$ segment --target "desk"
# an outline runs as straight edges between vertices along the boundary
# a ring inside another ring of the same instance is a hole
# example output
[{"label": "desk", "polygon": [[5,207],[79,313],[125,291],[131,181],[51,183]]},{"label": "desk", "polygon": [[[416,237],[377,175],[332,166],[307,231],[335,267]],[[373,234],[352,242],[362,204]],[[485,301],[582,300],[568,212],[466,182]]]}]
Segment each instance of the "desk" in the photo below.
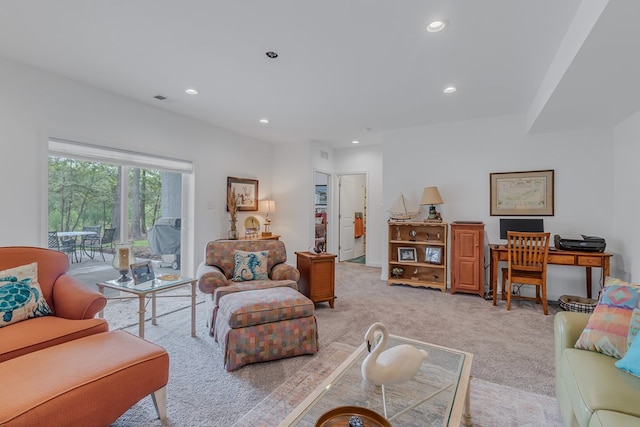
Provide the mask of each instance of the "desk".
[{"label": "desk", "polygon": [[[585,267],[586,271],[586,294],[587,298],[591,298],[592,292],[592,279],[591,275],[592,267],[602,268],[604,278],[610,275],[610,259],[613,254],[602,252],[594,252],[568,251],[550,248],[548,255],[548,264]],[[498,265],[500,261],[508,261],[507,245],[494,245],[489,245],[491,258],[490,265],[490,283],[493,294],[494,303],[496,302],[497,292]]]}]

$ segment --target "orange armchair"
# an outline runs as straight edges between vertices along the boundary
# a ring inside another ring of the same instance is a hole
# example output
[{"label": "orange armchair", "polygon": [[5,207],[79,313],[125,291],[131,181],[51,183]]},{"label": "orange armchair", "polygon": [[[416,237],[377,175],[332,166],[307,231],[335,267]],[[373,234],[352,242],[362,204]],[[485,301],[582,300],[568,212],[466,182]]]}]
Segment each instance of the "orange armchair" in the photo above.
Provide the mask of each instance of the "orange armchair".
[{"label": "orange armchair", "polygon": [[38,263],[38,279],[43,295],[52,311],[52,315],[28,319],[0,328],[0,362],[28,353],[85,336],[108,331],[108,325],[104,319],[98,319],[94,316],[105,307],[107,300],[102,294],[85,286],[66,274],[69,268],[69,260],[65,254],[54,250],[36,247],[16,246],[12,247],[0,247],[0,271],[36,262]]}]

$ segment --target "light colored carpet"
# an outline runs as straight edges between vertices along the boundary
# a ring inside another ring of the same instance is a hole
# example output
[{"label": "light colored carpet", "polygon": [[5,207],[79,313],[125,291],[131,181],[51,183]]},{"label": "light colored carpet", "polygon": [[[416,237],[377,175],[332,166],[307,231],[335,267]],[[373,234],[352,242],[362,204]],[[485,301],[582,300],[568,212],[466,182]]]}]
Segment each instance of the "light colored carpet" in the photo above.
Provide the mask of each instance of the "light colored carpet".
[{"label": "light colored carpet", "polygon": [[[337,343],[355,347],[360,344],[368,326],[375,321],[383,321],[392,333],[473,353],[472,410],[475,425],[490,426],[493,418],[486,418],[495,412],[512,416],[522,411],[528,413],[527,423],[521,424],[521,419],[505,419],[495,426],[554,426],[553,412],[557,410],[554,397],[553,314],[558,311],[557,306],[551,306],[549,316],[543,316],[541,307],[527,302],[516,302],[508,312],[501,301],[496,308],[491,302],[472,295],[443,293],[437,290],[412,288],[407,286],[388,286],[380,278],[380,269],[349,263],[339,263],[336,267],[336,309],[330,309],[327,304],[319,304],[316,309],[321,349],[315,356],[301,356],[272,362],[249,365],[230,373],[224,371],[222,350],[207,333],[204,305],[200,304],[197,310],[197,338],[190,338],[188,299],[170,298],[158,303],[158,313],[171,313],[159,316],[157,327],[147,323],[146,338],[165,347],[170,354],[170,378],[168,388],[168,423],[158,421],[150,398],[144,398],[115,422],[112,426],[231,426],[249,412],[281,385],[290,387],[296,376],[307,364],[312,369],[326,359],[331,359]],[[128,332],[137,333],[137,307],[130,302],[111,302],[104,315],[113,327],[123,325]]]}]

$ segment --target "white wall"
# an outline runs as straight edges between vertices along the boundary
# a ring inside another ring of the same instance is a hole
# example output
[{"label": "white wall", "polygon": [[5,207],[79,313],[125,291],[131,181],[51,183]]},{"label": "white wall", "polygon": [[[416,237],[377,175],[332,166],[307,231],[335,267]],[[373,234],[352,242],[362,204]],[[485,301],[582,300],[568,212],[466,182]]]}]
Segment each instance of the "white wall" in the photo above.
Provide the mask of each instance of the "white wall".
[{"label": "white wall", "polygon": [[283,236],[279,239],[284,241],[287,251],[287,263],[296,265],[295,251],[306,251],[314,243],[313,232],[314,192],[312,167],[310,161],[310,143],[301,142],[289,144],[275,144],[272,161],[273,167],[273,197],[277,205],[277,212],[273,215],[272,224],[272,233]]},{"label": "white wall", "polygon": [[378,267],[382,266],[382,257],[384,252],[386,259],[386,233],[380,233],[383,223],[386,227],[387,214],[383,209],[382,199],[383,191],[383,155],[382,145],[364,146],[335,150],[335,174],[363,173],[367,174],[367,210],[366,225],[367,229],[366,246],[366,265]]},{"label": "white wall", "polygon": [[[193,228],[194,242],[186,251],[193,253],[191,265],[201,261],[206,242],[225,236],[229,226],[226,208],[226,176],[259,179],[260,194],[270,194],[272,186],[272,161],[273,145],[259,141],[172,113],[11,61],[0,59],[0,150],[2,157],[0,197],[4,204],[2,219],[0,223],[0,245],[46,245],[47,185],[47,141],[49,136],[193,161],[194,165],[194,197],[195,207],[193,220],[183,221],[184,226]],[[183,264],[187,273],[194,266]],[[243,222],[244,214],[239,219]]]},{"label": "white wall", "polygon": [[[384,211],[389,208],[401,192],[414,201],[419,202],[424,186],[437,186],[445,203],[437,208],[446,222],[458,220],[479,220],[485,222],[485,243],[499,243],[499,218],[489,216],[489,173],[551,169],[555,169],[555,216],[544,217],[546,231],[568,237],[583,234],[602,236],[608,241],[607,251],[620,251],[612,241],[613,223],[610,207],[613,202],[614,175],[606,171],[613,171],[613,131],[609,129],[528,135],[524,131],[524,116],[506,116],[491,119],[396,130],[384,132]],[[549,266],[548,295],[553,300],[564,294],[585,295],[585,273],[583,268]],[[593,268],[594,294],[598,293],[601,270]],[[386,277],[386,267],[383,263],[382,277]],[[386,229],[379,232],[386,235]],[[485,256],[488,261],[488,249]],[[422,207],[423,214],[427,207]]]},{"label": "white wall", "polygon": [[640,181],[640,168],[637,163],[640,158],[640,112],[638,112],[614,128],[614,168],[610,169],[614,177],[613,194],[613,201],[611,205],[601,205],[601,208],[609,213],[613,227],[612,239],[607,241],[608,249],[611,243],[616,250],[614,275],[624,280],[633,280],[636,284],[640,279],[640,263],[635,260],[640,259],[640,228],[638,224],[638,213],[640,209],[640,192],[638,188]]}]

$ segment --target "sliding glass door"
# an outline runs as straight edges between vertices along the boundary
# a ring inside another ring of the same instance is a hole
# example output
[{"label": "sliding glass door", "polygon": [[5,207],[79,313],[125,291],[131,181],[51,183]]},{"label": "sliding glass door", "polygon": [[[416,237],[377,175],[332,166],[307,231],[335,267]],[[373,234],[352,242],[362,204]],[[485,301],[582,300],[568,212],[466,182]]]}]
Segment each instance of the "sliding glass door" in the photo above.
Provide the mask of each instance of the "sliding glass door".
[{"label": "sliding glass door", "polygon": [[[166,160],[150,157],[147,166],[143,155],[136,154],[135,161],[108,161],[104,155],[87,155],[86,146],[78,145],[77,152],[73,152],[76,145],[53,141],[48,160],[48,231],[71,236],[75,245],[75,253],[70,257],[72,270],[90,271],[93,264],[97,270],[109,269],[113,255],[113,241],[132,241],[137,261],[152,260],[155,268],[179,270],[181,266],[182,183],[183,172],[153,167]],[[86,282],[93,283],[101,278],[89,277]],[[90,235],[82,234],[89,231],[95,233]],[[87,244],[92,239],[91,250]],[[56,144],[62,144],[63,150]]]}]

